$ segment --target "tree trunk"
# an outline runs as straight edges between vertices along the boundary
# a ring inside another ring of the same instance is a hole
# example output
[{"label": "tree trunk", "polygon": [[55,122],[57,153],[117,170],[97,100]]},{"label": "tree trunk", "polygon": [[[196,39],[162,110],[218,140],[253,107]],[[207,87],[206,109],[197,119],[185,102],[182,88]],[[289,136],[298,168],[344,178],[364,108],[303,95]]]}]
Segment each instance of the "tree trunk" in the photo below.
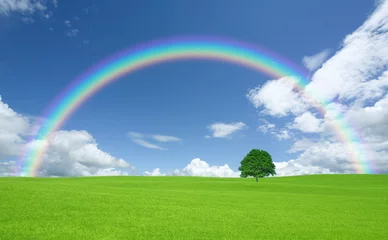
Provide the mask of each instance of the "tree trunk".
[{"label": "tree trunk", "polygon": [[256,176],[256,182],[258,182],[258,178]]}]

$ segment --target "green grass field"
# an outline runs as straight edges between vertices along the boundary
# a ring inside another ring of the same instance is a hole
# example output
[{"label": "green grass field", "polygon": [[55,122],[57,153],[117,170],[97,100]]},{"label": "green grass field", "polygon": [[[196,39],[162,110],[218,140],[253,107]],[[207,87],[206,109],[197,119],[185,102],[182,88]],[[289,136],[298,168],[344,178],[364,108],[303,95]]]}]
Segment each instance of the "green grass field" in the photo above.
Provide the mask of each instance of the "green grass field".
[{"label": "green grass field", "polygon": [[261,179],[257,184],[254,179],[234,179],[191,177],[99,177],[77,178],[0,178],[0,239],[164,239],[356,239],[388,239],[388,175],[315,175],[305,176]]}]

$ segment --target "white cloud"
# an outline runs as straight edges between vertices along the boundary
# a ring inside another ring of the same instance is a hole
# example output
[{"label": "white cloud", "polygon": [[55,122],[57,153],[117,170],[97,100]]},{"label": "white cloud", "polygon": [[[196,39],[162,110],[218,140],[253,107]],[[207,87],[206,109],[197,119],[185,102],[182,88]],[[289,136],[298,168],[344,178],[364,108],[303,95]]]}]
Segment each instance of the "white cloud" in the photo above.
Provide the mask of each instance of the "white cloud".
[{"label": "white cloud", "polygon": [[0,156],[5,156],[3,155],[10,156],[17,156],[21,149],[23,145],[23,141],[20,136],[16,135],[18,134],[2,131],[0,131]]},{"label": "white cloud", "polygon": [[[354,106],[345,110],[338,104],[333,105],[344,112],[345,119],[351,124],[353,130],[346,126],[342,126],[342,131],[352,131],[357,135],[353,136],[347,135],[346,137],[354,141],[347,144],[341,142],[335,137],[331,137],[335,133],[334,129],[329,128],[325,126],[325,134],[315,139],[304,138],[295,142],[289,152],[300,153],[299,157],[295,158],[295,163],[306,165],[313,165],[328,169],[332,172],[347,173],[353,173],[358,169],[364,171],[370,168],[379,172],[384,173],[388,172],[388,127],[388,94],[385,97],[374,103],[374,105],[367,107]],[[336,116],[334,107],[328,112],[324,122],[327,126]],[[360,137],[361,142],[358,142]],[[364,159],[366,163],[362,162]],[[364,157],[360,153],[365,155]]]},{"label": "white cloud", "polygon": [[48,10],[50,9],[46,0],[0,0],[0,15],[7,17],[14,15],[19,16],[21,20],[25,23],[30,24],[35,22],[35,17],[39,17],[42,19],[47,19],[51,18],[52,12]]},{"label": "white cloud", "polygon": [[310,56],[305,56],[302,61],[304,66],[311,71],[313,71],[319,68],[329,56],[330,52],[329,48],[324,50],[314,55]]},{"label": "white cloud", "polygon": [[[380,4],[364,24],[346,37],[340,49],[313,74],[306,90],[311,95],[329,102],[335,100],[327,105],[324,118],[320,119],[314,115],[308,102],[295,88],[294,81],[288,77],[270,81],[262,86],[249,91],[247,96],[254,106],[263,108],[263,113],[278,117],[291,114],[297,116],[289,122],[293,127],[304,132],[319,133],[315,138],[303,138],[294,142],[290,152],[300,154],[293,159],[285,162],[276,163],[278,175],[286,175],[320,173],[349,173],[354,172],[355,164],[350,157],[347,147],[333,137],[334,131],[330,132],[328,127],[339,115],[344,115],[346,120],[354,127],[356,133],[360,135],[363,142],[359,144],[354,142],[356,149],[365,149],[366,159],[375,163],[374,167],[381,172],[388,172],[388,121],[388,98],[387,94],[388,78],[388,1],[380,1]],[[125,174],[120,169],[126,163],[100,150],[91,135],[81,131],[71,132],[61,131],[56,142],[50,145],[42,166],[42,174],[61,175]],[[29,120],[16,113],[0,100],[0,155],[8,158],[17,155],[24,143],[25,136],[30,132]],[[173,175],[217,176],[236,176],[237,174],[226,165],[222,166],[212,166],[199,159],[195,159],[182,170],[174,170]],[[5,12],[5,2],[16,2],[0,0],[0,14],[5,15],[15,12],[35,13],[43,11],[38,8],[33,11],[23,10],[24,6],[13,7],[8,6]],[[285,139],[291,135],[287,129],[279,129],[269,124],[258,129]],[[237,131],[224,126],[216,128],[210,128],[213,132],[212,137],[226,137]],[[12,163],[7,160],[1,163],[0,171],[5,175]],[[141,141],[137,143],[151,144],[138,135],[136,139]],[[345,124],[343,130],[350,130]],[[161,172],[153,170],[154,175]]]},{"label": "white cloud", "polygon": [[258,128],[259,131],[265,134],[269,134],[273,135],[276,139],[281,140],[289,139],[291,138],[293,134],[288,129],[280,128],[276,128],[276,125],[272,123],[271,123],[264,119],[259,119],[263,122]]},{"label": "white cloud", "polygon": [[120,170],[116,170],[115,168],[107,168],[105,169],[98,169],[98,171],[92,175],[86,175],[89,176],[127,176],[129,175],[128,172],[124,172]]},{"label": "white cloud", "polygon": [[[97,144],[92,135],[85,131],[59,131],[54,133],[42,162],[40,171],[41,175],[70,176],[82,176],[116,174],[129,174],[126,172],[122,172],[121,169],[126,169],[126,171],[133,170],[132,166],[122,159],[118,159],[99,149]],[[4,103],[0,96],[0,175],[10,175],[17,171],[13,170],[9,172],[10,167],[14,168],[17,165],[10,159],[17,159],[27,149],[39,147],[48,143],[42,141],[34,140],[26,144],[26,139],[36,132],[33,123],[35,121],[39,121],[39,118],[34,119],[17,113]]]},{"label": "white cloud", "polygon": [[208,127],[212,132],[211,136],[204,136],[208,138],[210,138],[208,137],[219,138],[231,138],[231,135],[246,128],[247,126],[242,122],[237,122],[233,123],[215,123],[208,126]]},{"label": "white cloud", "polygon": [[32,14],[36,12],[43,12],[47,9],[46,2],[47,1],[41,0],[0,0],[0,14],[7,15],[11,13],[16,12],[26,14]]},{"label": "white cloud", "polygon": [[[298,157],[288,162],[293,166],[313,166],[317,172],[331,172],[348,173],[355,172],[356,168],[365,169],[364,163],[353,162],[362,160],[360,153],[364,153],[368,163],[375,163],[372,167],[382,172],[388,172],[388,129],[388,99],[387,95],[388,83],[388,1],[379,1],[375,11],[371,15],[359,28],[345,38],[340,49],[317,70],[311,77],[312,81],[308,84],[305,90],[308,94],[327,103],[324,116],[320,118],[311,110],[312,106],[303,97],[293,90],[293,84],[282,79],[267,82],[263,87],[249,91],[248,98],[256,107],[262,107],[264,113],[274,116],[286,116],[291,114],[293,118],[290,123],[288,118],[285,125],[290,129],[297,129],[303,132],[317,134],[314,138],[309,139],[297,140],[290,152],[299,153]],[[353,141],[346,144],[338,141],[337,136],[339,130],[343,131],[342,135]],[[265,126],[258,129],[270,133],[276,131],[275,127]],[[340,120],[344,117],[345,121]]]},{"label": "white cloud", "polygon": [[346,116],[347,120],[357,127],[362,135],[371,140],[371,138],[377,138],[381,141],[388,139],[388,93],[385,97],[374,103],[374,105],[363,108],[352,108],[346,112]]},{"label": "white cloud", "polygon": [[[165,174],[160,172],[159,168],[154,169],[152,172],[145,172],[144,175],[149,176],[191,176],[214,177],[218,177],[239,178],[241,171],[234,171],[226,164],[222,166],[216,166],[218,165],[211,166],[205,161],[198,158],[195,158],[184,168],[180,170],[176,169],[172,172]],[[285,162],[274,162],[276,169],[276,173],[278,174],[273,177],[280,176],[292,176],[296,175],[317,174],[325,174],[336,173],[329,170],[329,169],[309,164],[305,165],[298,163],[294,160],[292,160]]]},{"label": "white cloud", "polygon": [[159,142],[164,142],[162,143],[170,142],[174,142],[181,141],[181,139],[177,137],[173,136],[164,135],[156,134],[146,134],[135,132],[129,132],[128,135],[132,140],[135,143],[142,146],[147,148],[163,150],[168,150],[156,144],[154,144],[146,140],[145,139],[145,138],[149,138]]},{"label": "white cloud", "polygon": [[146,176],[164,176],[167,174],[163,174],[161,173],[159,168],[154,169],[152,172],[150,172],[147,171],[143,174]]},{"label": "white cloud", "polygon": [[52,0],[0,0],[0,16],[11,17],[18,17],[23,22],[27,24],[32,24],[38,19],[45,20],[50,19],[53,15],[52,9],[57,7],[57,0],[50,1]]},{"label": "white cloud", "polygon": [[279,130],[280,131],[274,133],[274,135],[278,140],[282,140],[289,139],[291,138],[291,134],[290,131],[289,131],[285,129],[283,129]]},{"label": "white cloud", "polygon": [[139,145],[147,148],[154,149],[165,150],[165,149],[155,144],[149,142],[145,140],[143,139],[147,137],[149,137],[145,134],[144,134],[136,132],[129,132],[128,135],[134,143],[138,144]]},{"label": "white cloud", "polygon": [[[388,1],[381,1],[373,14],[354,32],[345,38],[342,48],[319,69],[312,77],[312,81],[307,87],[311,93],[318,94],[325,99],[330,100],[336,98],[336,102],[330,103],[327,107],[324,122],[324,131],[327,135],[322,135],[320,140],[306,148],[296,160],[299,163],[309,163],[330,169],[330,171],[345,172],[353,172],[357,169],[368,169],[361,163],[354,163],[363,159],[357,151],[364,153],[368,164],[373,163],[372,167],[381,172],[388,172],[388,146],[386,142],[388,135],[388,97],[387,93],[388,81]],[[335,130],[328,127],[343,115],[347,123],[341,127],[341,131],[350,131],[357,135],[352,137],[354,141],[361,139],[361,143],[355,142],[348,145],[338,142],[337,138],[328,138],[327,133],[334,134]],[[354,160],[349,151],[355,154],[360,159]],[[349,146],[355,148],[349,150]]]},{"label": "white cloud", "polygon": [[307,149],[308,149],[308,147],[316,143],[316,140],[309,138],[301,138],[303,139],[299,139],[294,142],[291,148],[288,152],[293,153],[303,151]]},{"label": "white cloud", "polygon": [[265,83],[262,87],[258,87],[253,89],[248,92],[247,97],[252,104],[257,108],[262,107],[264,108],[263,113],[275,116],[285,116],[291,113],[298,114],[304,112],[309,106],[304,99],[304,97],[296,90],[295,79],[291,77],[287,77],[277,80],[272,80]]},{"label": "white cloud", "polygon": [[330,169],[319,167],[320,166],[315,166],[307,165],[309,166],[302,165],[298,163],[294,160],[289,160],[291,161],[283,162],[275,162],[276,170],[276,176],[292,176],[299,175],[320,174],[330,174],[335,173],[328,170]]},{"label": "white cloud", "polygon": [[290,126],[291,128],[299,130],[306,133],[314,133],[321,132],[323,129],[323,120],[318,118],[310,112],[308,111],[294,119],[294,123]]},{"label": "white cloud", "polygon": [[23,137],[29,133],[30,129],[29,120],[25,117],[17,113],[13,110],[6,104],[2,100],[0,95],[0,158],[7,156],[17,156],[20,152],[23,146],[24,142]]},{"label": "white cloud", "polygon": [[222,166],[210,166],[207,162],[203,161],[198,158],[194,158],[181,172],[182,174],[190,176],[198,176],[219,177],[239,177],[240,173],[241,172],[236,172],[234,171],[226,164]]},{"label": "white cloud", "polygon": [[135,138],[131,140],[133,141],[133,142],[141,146],[152,149],[166,150],[166,149],[159,146],[155,144],[153,144],[143,139]]},{"label": "white cloud", "polygon": [[1,95],[0,98],[0,129],[5,130],[19,134],[24,133],[26,133],[29,127],[29,123],[27,119],[21,115],[16,113],[15,111],[10,108],[8,104],[5,104],[2,100]]},{"label": "white cloud", "polygon": [[[388,86],[388,32],[388,20],[387,16],[388,8],[388,1],[381,1],[381,3],[363,25],[344,39],[342,46],[324,65],[313,74],[312,80],[306,87],[305,92],[317,99],[329,102],[336,98],[341,101],[355,100],[357,102],[364,102],[368,100],[378,99],[382,97],[386,91]],[[294,91],[294,83],[288,77],[277,80],[269,81],[261,87],[249,91],[248,98],[256,107],[263,107],[265,113],[275,116],[285,116],[290,113],[295,114],[300,114],[308,110],[311,106],[301,95]]]},{"label": "white cloud", "polygon": [[388,124],[388,94],[381,99],[375,102],[372,106],[364,107],[354,107],[349,109],[345,114],[347,121],[357,128],[357,134],[362,137],[363,149],[366,153],[366,158],[373,163],[372,168],[379,170],[381,172],[388,172]]},{"label": "white cloud", "polygon": [[274,128],[275,130],[276,125],[267,121],[268,120],[262,119],[260,120],[264,123],[262,124],[258,127],[258,130],[264,133],[267,133],[273,131]]},{"label": "white cloud", "polygon": [[[332,172],[347,173],[355,173],[355,164],[359,164],[353,162],[353,159],[349,155],[349,150],[345,144],[341,142],[321,139],[321,140],[311,144],[305,148],[300,146],[297,148],[292,148],[291,151],[301,151],[301,153],[295,160],[296,163],[304,165],[308,165],[317,166],[328,169]],[[353,142],[354,146],[359,147],[363,147],[356,142]]]},{"label": "white cloud", "polygon": [[200,158],[195,158],[184,168],[180,170],[176,169],[172,172],[167,174],[162,174],[159,168],[154,169],[154,171],[150,173],[151,172],[145,172],[145,175],[150,176],[163,176],[167,175],[180,176],[191,176],[214,177],[240,177],[240,172],[235,172],[226,164],[222,166],[216,166],[218,165],[211,166],[206,162],[199,159]]},{"label": "white cloud", "polygon": [[[118,159],[107,153],[99,149],[97,144],[92,135],[85,131],[59,131],[54,133],[51,138],[41,166],[40,175],[57,176],[81,176],[106,175],[109,173],[115,175],[128,175],[128,172],[123,172],[119,169],[133,170],[133,167],[127,162],[122,159]],[[43,143],[33,143],[32,144],[40,145]]]},{"label": "white cloud", "polygon": [[[388,1],[382,1],[373,14],[366,20],[364,24],[351,34],[344,39],[342,48],[335,53],[335,55],[325,62],[324,66],[315,72],[312,78],[312,82],[305,89],[315,96],[319,96],[327,101],[333,100],[336,96],[340,100],[355,100],[362,101],[379,98],[385,93],[388,82],[386,75],[388,60]],[[384,79],[376,80],[383,76]]]},{"label": "white cloud", "polygon": [[167,142],[176,141],[180,141],[182,140],[178,138],[173,136],[159,135],[153,135],[151,136],[152,138],[153,139],[160,142]]}]

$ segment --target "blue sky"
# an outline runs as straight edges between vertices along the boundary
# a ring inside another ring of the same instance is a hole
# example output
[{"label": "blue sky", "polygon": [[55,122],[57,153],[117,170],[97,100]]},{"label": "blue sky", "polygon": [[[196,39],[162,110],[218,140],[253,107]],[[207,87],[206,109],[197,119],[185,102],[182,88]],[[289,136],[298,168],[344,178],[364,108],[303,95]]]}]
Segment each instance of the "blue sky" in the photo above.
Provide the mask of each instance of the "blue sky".
[{"label": "blue sky", "polygon": [[[116,52],[148,41],[167,37],[187,35],[225,37],[258,45],[276,52],[297,64],[320,68],[321,63],[340,54],[346,36],[356,31],[372,14],[377,5],[375,1],[251,1],[208,1],[200,0],[190,3],[183,1],[117,1],[113,4],[109,1],[38,1],[42,5],[32,5],[34,1],[24,0],[25,6],[15,5],[16,0],[0,0],[0,100],[20,116],[31,119],[39,116],[46,105],[73,79],[92,65]],[[263,114],[262,109],[271,111],[265,96],[255,105],[254,96],[247,98],[249,90],[261,86],[274,78],[241,67],[223,63],[204,61],[186,61],[157,65],[132,74],[105,88],[85,103],[66,124],[63,130],[87,131],[97,143],[95,147],[116,159],[123,159],[135,167],[138,174],[158,168],[166,173],[175,169],[183,169],[192,159],[199,158],[212,166],[221,166],[226,164],[235,172],[242,158],[253,148],[266,149],[272,156],[274,161],[286,163],[292,159],[300,159],[305,152],[287,153],[302,141],[321,139],[324,143],[323,130],[306,129],[297,131],[287,128],[290,138],[279,139],[275,136],[298,118],[306,120],[310,115],[299,112],[280,117],[275,114]],[[161,142],[145,136],[142,140],[159,146],[167,150],[154,149],[137,144],[130,136],[129,132],[164,135],[178,137],[180,141]],[[245,127],[225,137],[204,137],[213,134],[209,126],[216,123],[235,124],[241,122]],[[333,163],[309,162],[298,160],[300,165],[322,169],[317,172],[347,172],[350,167],[338,167]],[[6,162],[16,160],[18,155],[2,153],[0,161]],[[379,66],[373,65],[371,69],[379,69],[378,76],[385,76],[382,70],[387,64],[383,58]],[[72,154],[67,153],[58,160],[73,162],[66,167],[74,167],[75,160],[70,159]],[[329,77],[332,71],[322,68],[315,73]],[[372,99],[372,105],[383,99],[383,92],[380,99]],[[28,137],[18,132],[22,142]],[[46,167],[52,169],[47,158]],[[277,125],[272,129],[268,122]],[[263,133],[264,128],[273,130]],[[257,91],[255,96],[263,96]],[[335,94],[342,96],[339,90]]]}]

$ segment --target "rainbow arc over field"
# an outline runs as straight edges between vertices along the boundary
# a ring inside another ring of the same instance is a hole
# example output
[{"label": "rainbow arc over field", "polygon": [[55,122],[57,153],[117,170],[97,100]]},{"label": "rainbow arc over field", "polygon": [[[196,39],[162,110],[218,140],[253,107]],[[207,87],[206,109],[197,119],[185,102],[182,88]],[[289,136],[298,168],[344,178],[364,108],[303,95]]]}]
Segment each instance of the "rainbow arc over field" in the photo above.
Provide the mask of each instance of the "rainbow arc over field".
[{"label": "rainbow arc over field", "polygon": [[[276,78],[288,77],[295,82],[295,86],[323,115],[326,111],[327,102],[308,92],[305,88],[309,82],[306,71],[279,55],[266,49],[226,39],[198,37],[182,37],[155,41],[122,51],[104,60],[88,70],[72,82],[49,104],[42,115],[42,120],[39,124],[38,132],[31,141],[40,143],[27,148],[21,164],[20,175],[25,176],[37,176],[44,156],[49,145],[50,138],[55,131],[59,130],[77,109],[89,98],[107,85],[135,71],[154,65],[166,62],[188,60],[213,60],[237,64],[269,75]],[[360,144],[360,139],[357,133],[342,116],[337,116],[332,126],[339,138],[346,144],[348,153],[353,163],[354,170],[358,173],[373,173],[372,163],[366,159]]]}]

